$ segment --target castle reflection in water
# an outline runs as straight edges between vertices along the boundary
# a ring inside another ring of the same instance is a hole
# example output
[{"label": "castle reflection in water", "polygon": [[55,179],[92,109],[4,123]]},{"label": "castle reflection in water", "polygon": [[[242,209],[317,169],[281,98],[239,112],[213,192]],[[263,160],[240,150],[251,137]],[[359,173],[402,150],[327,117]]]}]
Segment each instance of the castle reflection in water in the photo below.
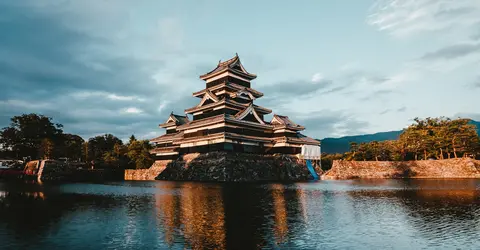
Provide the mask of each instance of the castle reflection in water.
[{"label": "castle reflection in water", "polygon": [[287,241],[287,236],[289,232],[289,219],[301,222],[305,220],[304,191],[300,189],[285,189],[285,185],[277,184],[272,184],[269,188],[265,189],[254,186],[244,186],[243,192],[234,184],[222,186],[210,185],[198,185],[198,183],[181,183],[173,184],[158,183],[156,188],[170,191],[155,194],[155,202],[158,226],[164,228],[164,240],[171,246],[178,244],[183,244],[194,249],[220,249],[241,247],[245,249],[253,249],[270,244],[269,238],[274,238],[275,245],[279,245]]}]

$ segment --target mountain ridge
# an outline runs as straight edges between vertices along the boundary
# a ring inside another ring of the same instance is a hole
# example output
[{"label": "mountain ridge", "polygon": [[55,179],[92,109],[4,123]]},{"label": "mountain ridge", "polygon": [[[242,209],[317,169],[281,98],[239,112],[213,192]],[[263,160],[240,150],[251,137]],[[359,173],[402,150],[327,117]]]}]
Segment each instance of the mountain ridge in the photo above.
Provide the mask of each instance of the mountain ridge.
[{"label": "mountain ridge", "polygon": [[[402,132],[404,130],[395,130],[397,131],[376,132],[378,133],[358,135],[347,136],[335,138],[328,137],[323,139],[320,139],[321,143],[322,152],[331,154],[336,153],[344,153],[350,151],[350,143],[354,142],[358,143],[375,141],[396,140]],[[477,127],[477,133],[480,134],[480,122],[472,120],[469,122]]]}]

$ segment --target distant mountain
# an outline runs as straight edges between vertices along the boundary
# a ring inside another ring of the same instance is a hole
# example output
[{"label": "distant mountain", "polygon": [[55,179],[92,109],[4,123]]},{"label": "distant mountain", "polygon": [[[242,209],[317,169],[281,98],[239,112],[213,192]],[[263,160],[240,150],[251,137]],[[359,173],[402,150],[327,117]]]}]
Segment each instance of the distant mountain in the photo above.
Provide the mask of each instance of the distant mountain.
[{"label": "distant mountain", "polygon": [[[400,129],[399,131],[379,132],[380,133],[351,136],[347,136],[338,138],[325,138],[321,140],[321,147],[323,153],[344,153],[350,151],[350,143],[353,142],[360,143],[364,142],[379,141],[392,140],[396,140],[402,132]],[[477,132],[480,136],[480,122],[471,120],[471,124],[474,124],[477,128]]]},{"label": "distant mountain", "polygon": [[322,152],[327,153],[344,153],[350,151],[350,143],[353,142],[360,143],[364,142],[377,141],[393,140],[397,140],[402,131],[390,131],[388,132],[381,132],[373,134],[369,134],[352,136],[348,136],[337,138],[325,138],[321,140],[321,146]]},{"label": "distant mountain", "polygon": [[477,132],[480,136],[480,122],[479,121],[475,121],[473,119],[470,123],[475,125],[477,128]]}]

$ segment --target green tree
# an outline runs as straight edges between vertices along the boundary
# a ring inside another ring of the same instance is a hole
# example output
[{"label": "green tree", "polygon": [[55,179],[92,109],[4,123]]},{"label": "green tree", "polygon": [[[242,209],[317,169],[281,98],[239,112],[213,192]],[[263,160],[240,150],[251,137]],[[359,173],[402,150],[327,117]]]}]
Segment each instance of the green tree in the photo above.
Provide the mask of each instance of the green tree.
[{"label": "green tree", "polygon": [[130,163],[134,165],[136,169],[141,169],[148,168],[152,165],[154,161],[151,156],[150,151],[152,148],[148,140],[136,140],[134,141],[133,141],[128,145],[127,154],[126,154],[130,160]]},{"label": "green tree", "polygon": [[115,143],[113,150],[105,153],[103,159],[105,164],[110,166],[119,167],[126,167],[128,163],[128,160],[126,155],[127,153],[127,148],[126,146],[119,143]]},{"label": "green tree", "polygon": [[373,141],[368,143],[368,147],[371,151],[371,153],[376,162],[377,161],[379,160],[380,153],[379,142],[377,141]]},{"label": "green tree", "polygon": [[57,152],[58,157],[59,156],[63,156],[68,158],[77,160],[82,158],[83,152],[83,148],[85,141],[80,136],[72,134],[63,134],[61,137],[61,146]]},{"label": "green tree", "polygon": [[122,145],[123,143],[120,139],[111,134],[105,134],[105,135],[93,137],[88,140],[88,161],[93,160],[97,161],[102,162],[104,157],[105,153],[113,151],[115,144],[119,144]]},{"label": "green tree", "polygon": [[358,155],[357,154],[359,147],[358,143],[354,142],[350,142],[350,152],[347,152],[345,155],[345,159],[348,160],[357,160]]},{"label": "green tree", "polygon": [[132,134],[129,139],[128,145],[129,144],[130,144],[136,141],[137,141],[136,137]]},{"label": "green tree", "polygon": [[[345,153],[344,159],[349,160],[395,160],[399,161],[404,160],[417,160],[421,159],[425,160],[431,157],[438,159],[451,158],[452,156],[456,158],[461,157],[476,157],[480,156],[480,139],[479,139],[476,126],[472,124],[470,119],[452,119],[443,117],[435,118],[426,117],[425,119],[415,118],[414,123],[403,130],[398,140],[378,142],[374,141],[367,143],[351,143],[350,152]],[[328,157],[325,159],[331,159],[332,155],[322,155],[322,157]]]},{"label": "green tree", "polygon": [[55,124],[52,122],[52,118],[41,115],[33,114],[25,114],[12,117],[10,126],[3,128],[0,133],[0,144],[4,145],[4,147],[9,149],[15,157],[19,158],[24,157],[28,157],[35,158],[42,143],[45,138],[49,139],[52,143],[58,141],[63,132],[62,130],[63,126],[60,124]]}]

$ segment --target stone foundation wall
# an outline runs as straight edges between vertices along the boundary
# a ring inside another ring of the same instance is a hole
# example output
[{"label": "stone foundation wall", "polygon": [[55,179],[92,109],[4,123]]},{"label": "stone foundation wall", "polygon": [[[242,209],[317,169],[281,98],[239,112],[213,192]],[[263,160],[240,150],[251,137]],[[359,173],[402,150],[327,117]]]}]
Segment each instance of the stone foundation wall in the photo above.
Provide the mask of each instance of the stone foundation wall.
[{"label": "stone foundation wall", "polygon": [[171,160],[158,160],[153,163],[151,167],[147,169],[126,169],[125,172],[124,179],[127,180],[155,180],[155,176],[156,177],[166,168],[167,164],[171,162]]},{"label": "stone foundation wall", "polygon": [[[304,161],[300,160],[294,156],[281,154],[277,155],[263,155],[243,153],[225,152],[209,152],[211,153],[191,154],[187,154],[177,160],[170,162],[166,169],[160,173],[156,179],[161,180],[196,181],[244,182],[255,181],[299,181],[308,180],[312,178],[311,174],[309,173]],[[317,168],[317,174],[321,174],[320,168]]]},{"label": "stone foundation wall", "polygon": [[332,168],[323,175],[321,179],[344,179],[367,178],[480,178],[480,160],[476,160],[468,158],[462,159],[428,160],[398,162],[388,161],[346,161],[338,160],[333,162]]}]

